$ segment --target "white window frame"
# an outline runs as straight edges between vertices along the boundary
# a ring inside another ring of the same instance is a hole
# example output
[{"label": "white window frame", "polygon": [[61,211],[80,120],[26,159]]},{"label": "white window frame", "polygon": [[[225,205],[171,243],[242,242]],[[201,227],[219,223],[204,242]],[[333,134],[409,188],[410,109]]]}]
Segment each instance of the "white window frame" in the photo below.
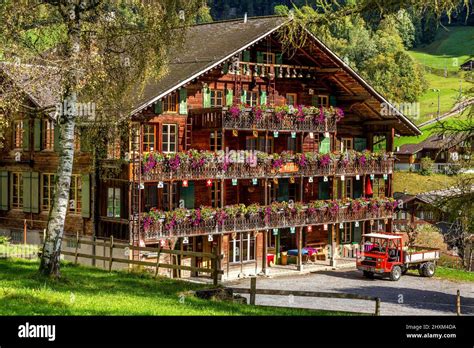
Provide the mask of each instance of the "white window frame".
[{"label": "white window frame", "polygon": [[[178,125],[176,124],[163,124],[161,128],[162,130],[162,152],[165,153],[173,153],[177,152],[178,140]],[[174,151],[170,150],[171,146],[174,142]],[[172,134],[171,129],[174,128],[174,133],[173,131],[174,136],[170,135]],[[165,135],[166,134],[167,134],[166,139],[164,139]],[[164,132],[166,128],[167,132]]]},{"label": "white window frame", "polygon": [[[121,212],[121,189],[117,187],[109,187],[107,191],[107,217],[112,218],[120,218]],[[112,199],[112,211],[109,211],[110,204],[109,206],[110,199]],[[112,197],[111,198],[111,193],[112,193]]]},{"label": "white window frame", "polygon": [[[229,263],[238,263],[242,262],[243,263],[253,261],[255,261],[256,247],[256,238],[252,234],[252,232],[243,232],[237,234],[237,238],[233,239],[230,236],[229,247]],[[244,242],[247,242],[247,259],[243,260],[241,258],[243,254],[241,248],[241,244],[243,249]],[[251,243],[253,240],[253,253],[251,247]],[[230,248],[232,248],[232,253],[230,253]],[[237,249],[239,252],[238,254],[236,253]],[[253,256],[251,259],[251,254]]]}]

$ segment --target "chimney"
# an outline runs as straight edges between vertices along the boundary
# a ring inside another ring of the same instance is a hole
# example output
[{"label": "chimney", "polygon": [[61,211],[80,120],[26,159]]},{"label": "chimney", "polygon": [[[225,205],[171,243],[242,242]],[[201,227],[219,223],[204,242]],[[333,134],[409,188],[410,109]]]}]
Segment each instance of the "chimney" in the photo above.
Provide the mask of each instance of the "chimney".
[{"label": "chimney", "polygon": [[247,23],[248,19],[247,14],[247,12],[245,12],[244,17],[244,23]]}]

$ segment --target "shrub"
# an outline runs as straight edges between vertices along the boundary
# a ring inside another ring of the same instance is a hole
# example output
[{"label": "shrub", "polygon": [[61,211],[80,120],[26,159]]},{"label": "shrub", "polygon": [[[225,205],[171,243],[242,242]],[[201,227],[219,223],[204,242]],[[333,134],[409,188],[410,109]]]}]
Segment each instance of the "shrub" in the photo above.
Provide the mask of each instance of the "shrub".
[{"label": "shrub", "polygon": [[10,237],[4,236],[0,236],[0,245],[5,245],[9,243]]},{"label": "shrub", "polygon": [[415,245],[424,246],[432,248],[437,248],[444,252],[446,252],[448,249],[447,245],[442,234],[438,228],[432,225],[427,224],[423,225],[417,227],[417,233],[415,239]]},{"label": "shrub", "polygon": [[432,159],[428,157],[425,157],[421,159],[420,164],[420,173],[423,175],[431,175],[433,171],[433,165],[434,163]]}]

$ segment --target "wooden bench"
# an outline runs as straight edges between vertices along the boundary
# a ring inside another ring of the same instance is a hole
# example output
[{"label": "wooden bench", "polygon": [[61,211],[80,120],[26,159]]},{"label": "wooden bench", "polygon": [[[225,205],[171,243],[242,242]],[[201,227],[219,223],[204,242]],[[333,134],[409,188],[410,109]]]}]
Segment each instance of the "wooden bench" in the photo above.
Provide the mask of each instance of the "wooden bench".
[{"label": "wooden bench", "polygon": [[320,242],[318,243],[307,243],[306,245],[307,247],[311,247],[318,250],[318,252],[314,254],[313,254],[312,258],[315,258],[311,261],[322,260],[324,261],[328,259],[328,247],[327,243],[324,243]]}]

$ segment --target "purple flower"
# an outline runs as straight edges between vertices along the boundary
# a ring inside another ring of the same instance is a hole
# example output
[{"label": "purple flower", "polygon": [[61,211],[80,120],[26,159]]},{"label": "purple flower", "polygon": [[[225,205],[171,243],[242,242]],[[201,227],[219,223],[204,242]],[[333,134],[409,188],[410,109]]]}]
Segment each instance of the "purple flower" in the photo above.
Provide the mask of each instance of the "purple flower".
[{"label": "purple flower", "polygon": [[300,158],[298,162],[298,165],[301,167],[306,167],[306,166],[308,162],[306,159],[306,157],[304,153],[303,153]]},{"label": "purple flower", "polygon": [[320,165],[323,166],[328,166],[330,164],[331,160],[329,155],[327,154],[325,154],[325,156],[324,154],[320,160]]},{"label": "purple flower", "polygon": [[359,160],[359,164],[362,166],[364,166],[366,164],[367,160],[365,156],[366,155],[362,155],[358,160]]},{"label": "purple flower", "polygon": [[175,155],[174,157],[168,160],[168,162],[169,166],[172,171],[177,171],[179,169],[180,165],[180,159],[178,155]]},{"label": "purple flower", "polygon": [[279,169],[280,169],[283,164],[283,160],[281,159],[275,159],[272,164],[273,168],[278,170]]},{"label": "purple flower", "polygon": [[239,107],[234,105],[235,106],[233,106],[229,109],[230,115],[231,113],[232,118],[236,119],[239,118],[240,114],[240,109]]}]

